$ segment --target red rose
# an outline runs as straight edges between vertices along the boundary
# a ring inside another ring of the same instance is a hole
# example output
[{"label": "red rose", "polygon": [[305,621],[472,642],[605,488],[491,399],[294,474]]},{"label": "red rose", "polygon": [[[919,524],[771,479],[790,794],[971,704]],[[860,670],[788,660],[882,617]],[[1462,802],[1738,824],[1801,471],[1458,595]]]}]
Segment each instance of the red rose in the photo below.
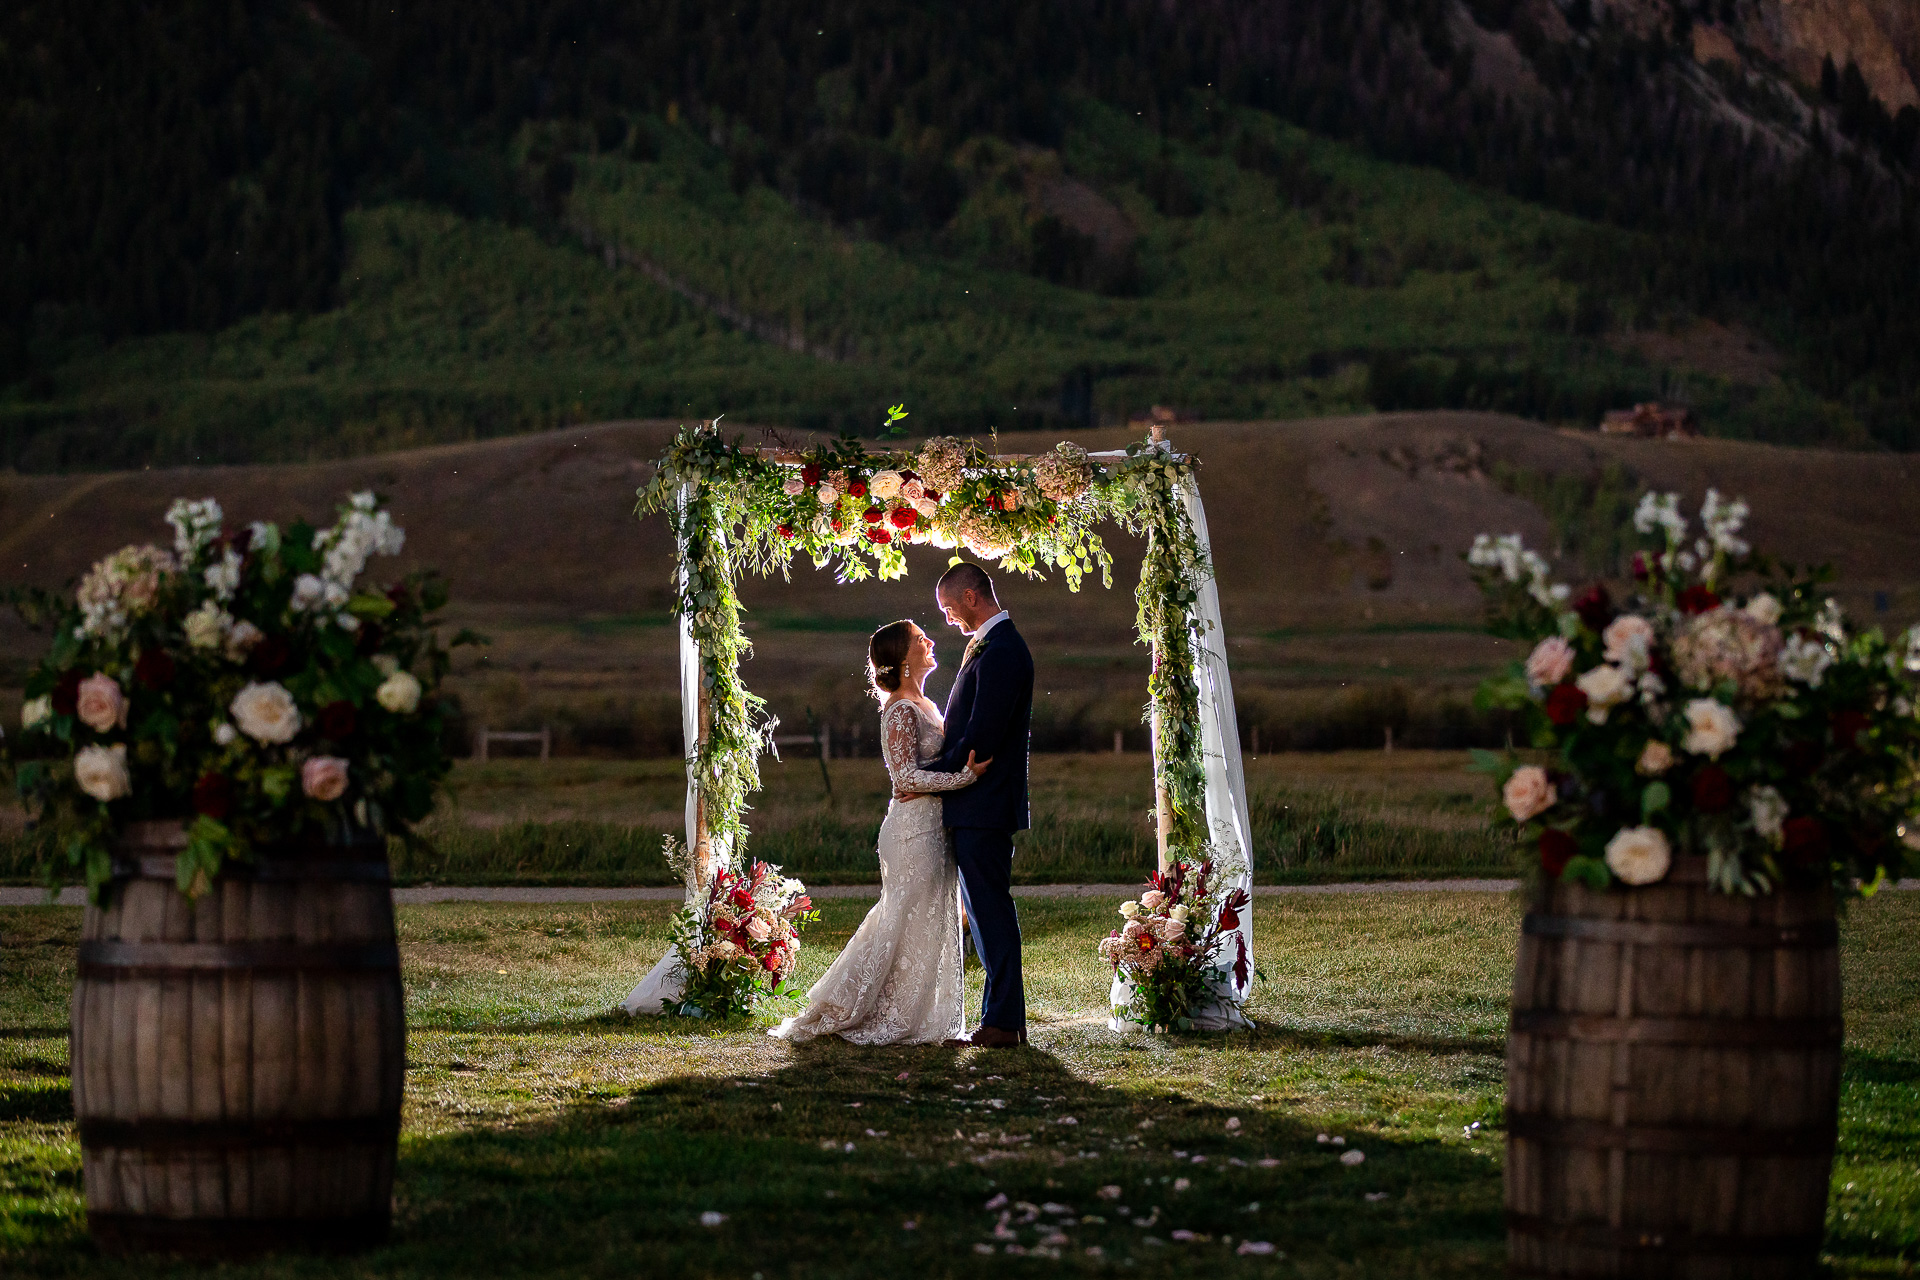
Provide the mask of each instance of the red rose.
[{"label": "red rose", "polygon": [[903,484],[920,478],[917,472],[907,468],[901,468],[899,472],[901,476]]},{"label": "red rose", "polygon": [[146,688],[156,690],[164,687],[172,682],[176,673],[176,663],[163,649],[154,648],[142,651],[135,667],[135,679]]},{"label": "red rose", "polygon": [[317,722],[321,737],[338,741],[343,740],[352,734],[357,724],[357,715],[352,705],[345,700],[335,700],[319,710]]},{"label": "red rose", "polygon": [[1558,879],[1572,858],[1578,855],[1579,849],[1577,841],[1568,833],[1557,828],[1548,827],[1539,837],[1538,848],[1541,865],[1550,878]]},{"label": "red rose", "polygon": [[73,715],[77,713],[77,703],[78,689],[83,678],[81,672],[76,668],[69,670],[61,675],[50,695],[51,710],[58,715]]},{"label": "red rose", "polygon": [[777,972],[781,963],[781,958],[777,950],[769,953],[762,962],[766,972]]},{"label": "red rose", "polygon": [[1586,626],[1596,633],[1602,631],[1614,615],[1609,595],[1603,584],[1595,584],[1573,601],[1572,608]]},{"label": "red rose", "polygon": [[867,530],[867,536],[872,543],[884,545],[892,542],[892,535],[883,528],[874,527]]},{"label": "red rose", "polygon": [[819,464],[810,463],[803,466],[802,473],[803,483],[810,488],[817,486],[821,480],[822,470]]},{"label": "red rose", "polygon": [[199,778],[193,789],[193,805],[196,813],[218,820],[225,820],[231,811],[233,796],[232,781],[223,775],[207,772]]},{"label": "red rose", "polygon": [[1867,715],[1857,710],[1846,710],[1834,714],[1831,719],[1831,729],[1835,746],[1843,750],[1855,749],[1860,745],[1858,741],[1859,735],[1867,730],[1870,723]]},{"label": "red rose", "polygon": [[925,498],[936,503],[940,501],[943,495],[927,486],[924,491]]},{"label": "red rose", "polygon": [[1797,865],[1810,866],[1824,859],[1827,853],[1828,839],[1824,825],[1817,817],[1801,816],[1789,819],[1783,824],[1782,839],[1783,853]]},{"label": "red rose", "polygon": [[867,495],[868,490],[866,485],[863,481],[855,480],[850,483],[848,493],[854,497],[862,497]]},{"label": "red rose", "polygon": [[1700,583],[1685,588],[1679,595],[1677,602],[1682,611],[1689,614],[1700,614],[1718,607],[1720,599],[1713,591]]},{"label": "red rose", "polygon": [[734,905],[744,910],[753,909],[754,901],[752,893],[744,888],[735,888],[730,895]]},{"label": "red rose", "polygon": [[912,507],[902,506],[893,510],[890,515],[891,522],[899,529],[910,529],[916,524],[918,517],[917,513]]},{"label": "red rose", "polygon": [[1708,764],[1696,772],[1692,781],[1692,797],[1695,808],[1702,813],[1717,813],[1727,808],[1734,800],[1734,785],[1726,770],[1716,764]]},{"label": "red rose", "polygon": [[886,514],[883,509],[876,507],[870,507],[863,512],[863,519],[870,524],[878,523],[884,519]]},{"label": "red rose", "polygon": [[1574,723],[1588,707],[1588,696],[1576,686],[1570,683],[1564,683],[1554,687],[1547,697],[1544,710],[1550,721],[1557,726],[1565,727]]},{"label": "red rose", "polygon": [[830,527],[836,532],[842,531],[844,527],[842,520],[838,518],[833,518],[830,523]]}]

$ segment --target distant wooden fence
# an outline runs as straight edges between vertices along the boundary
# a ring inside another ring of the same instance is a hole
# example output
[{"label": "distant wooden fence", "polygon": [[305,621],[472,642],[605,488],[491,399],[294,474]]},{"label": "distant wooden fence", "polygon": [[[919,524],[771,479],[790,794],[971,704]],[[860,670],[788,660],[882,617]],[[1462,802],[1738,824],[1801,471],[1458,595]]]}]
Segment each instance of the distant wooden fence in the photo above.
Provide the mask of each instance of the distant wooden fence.
[{"label": "distant wooden fence", "polygon": [[543,762],[551,758],[551,727],[544,727],[538,731],[492,731],[483,726],[475,730],[473,754],[477,761],[486,762],[489,758],[489,749],[491,743],[537,743],[539,748],[538,758]]}]

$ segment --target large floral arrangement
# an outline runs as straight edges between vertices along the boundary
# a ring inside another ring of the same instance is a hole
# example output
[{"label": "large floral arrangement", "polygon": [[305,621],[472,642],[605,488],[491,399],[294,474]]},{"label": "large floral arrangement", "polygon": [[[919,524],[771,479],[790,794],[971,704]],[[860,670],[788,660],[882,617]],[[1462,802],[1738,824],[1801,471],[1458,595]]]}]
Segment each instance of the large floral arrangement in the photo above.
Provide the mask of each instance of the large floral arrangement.
[{"label": "large floral arrangement", "polygon": [[1823,574],[1794,576],[1754,553],[1741,534],[1748,507],[1708,490],[1697,537],[1674,495],[1645,494],[1634,520],[1648,544],[1632,558],[1633,593],[1617,606],[1604,584],[1575,593],[1549,580],[1548,564],[1513,537],[1478,539],[1467,557],[1487,593],[1496,629],[1534,643],[1526,660],[1482,689],[1482,703],[1524,711],[1535,748],[1553,753],[1546,764],[1482,752],[1476,763],[1496,777],[1510,829],[1536,854],[1543,874],[1595,886],[1652,884],[1666,877],[1676,854],[1705,855],[1709,882],[1727,893],[1759,894],[1791,881],[1831,880],[1845,892],[1859,881],[1870,891],[1898,873],[1907,854],[1901,838],[1915,806],[1920,724],[1915,718],[1915,673],[1920,670],[1920,628],[1890,642],[1878,629],[1856,630],[1819,587]]},{"label": "large floral arrangement", "polygon": [[1098,944],[1099,953],[1121,980],[1128,999],[1112,1008],[1114,1016],[1162,1032],[1192,1029],[1195,1011],[1227,987],[1230,977],[1238,988],[1244,988],[1250,975],[1250,960],[1239,924],[1250,899],[1234,873],[1206,861],[1196,864],[1178,860],[1166,871],[1152,874],[1140,899],[1123,903],[1119,910],[1126,923]]},{"label": "large floral arrangement", "polygon": [[[711,423],[681,431],[638,496],[639,514],[661,513],[671,522],[681,552],[674,582],[676,612],[686,620],[700,655],[709,729],[689,750],[689,771],[704,803],[708,831],[738,867],[743,851],[747,797],[759,786],[758,759],[770,747],[775,721],[740,679],[739,664],[752,650],[741,624],[736,584],[740,568],[788,574],[797,553],[846,580],[905,575],[905,548],[921,544],[997,562],[1002,569],[1037,577],[1055,569],[1076,592],[1090,573],[1112,586],[1112,559],[1094,526],[1108,520],[1147,540],[1138,600],[1138,633],[1155,653],[1148,712],[1157,722],[1155,768],[1169,796],[1174,854],[1198,860],[1208,844],[1193,645],[1199,629],[1197,585],[1212,571],[1180,495],[1199,464],[1159,443],[1140,440],[1106,465],[1069,442],[1033,459],[998,458],[970,442],[939,436],[912,448],[867,443],[849,434],[817,447],[772,453],[726,440]],[[688,863],[689,891],[699,893],[702,870]],[[886,426],[907,415],[895,405]]]},{"label": "large floral arrangement", "polygon": [[[71,600],[42,591],[13,594],[27,621],[52,629],[50,652],[26,680],[22,740],[8,762],[34,823],[58,830],[67,864],[82,870],[95,897],[111,876],[111,847],[125,824],[140,820],[182,820],[190,841],[177,863],[181,890],[198,895],[227,862],[288,838],[336,839],[356,832],[405,836],[433,807],[437,785],[449,769],[437,690],[450,662],[433,626],[448,593],[439,577],[422,571],[377,588],[360,581],[371,556],[398,554],[405,537],[371,493],[360,493],[343,505],[333,526],[254,524],[228,533],[215,501],[177,501],[168,513],[174,546],[130,546],[96,563]],[[61,874],[57,860],[43,868],[51,884]]]},{"label": "large floral arrangement", "polygon": [[761,997],[786,994],[797,963],[802,929],[820,918],[800,881],[782,876],[779,868],[757,860],[741,874],[723,869],[714,874],[704,897],[683,907],[670,925],[670,935],[686,979],[682,992],[669,1011],[685,1017],[722,1018],[749,1013]]}]

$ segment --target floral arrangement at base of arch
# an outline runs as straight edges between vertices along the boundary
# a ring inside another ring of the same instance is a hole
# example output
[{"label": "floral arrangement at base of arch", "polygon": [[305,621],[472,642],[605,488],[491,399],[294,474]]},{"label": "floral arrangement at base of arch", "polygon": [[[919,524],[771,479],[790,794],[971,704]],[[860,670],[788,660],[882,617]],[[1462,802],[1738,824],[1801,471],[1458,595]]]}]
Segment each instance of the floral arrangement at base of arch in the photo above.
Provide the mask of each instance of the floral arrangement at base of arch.
[{"label": "floral arrangement at base of arch", "polygon": [[[189,840],[177,863],[180,890],[197,897],[227,863],[283,841],[336,839],[356,834],[407,836],[430,813],[449,765],[438,689],[451,661],[434,628],[448,591],[439,576],[423,570],[378,587],[360,581],[371,556],[399,554],[405,535],[371,493],[359,493],[340,507],[335,525],[256,523],[228,532],[214,500],[177,501],[168,512],[174,547],[130,546],[94,564],[72,598],[32,589],[9,593],[26,622],[52,632],[47,655],[26,680],[21,735],[5,762],[49,857],[40,868],[49,887],[78,870],[95,902],[112,876],[112,845],[130,822],[180,820]],[[479,642],[464,631],[451,644]]]},{"label": "floral arrangement at base of arch", "polygon": [[1245,889],[1238,886],[1239,868],[1175,861],[1167,871],[1151,874],[1141,898],[1123,903],[1119,910],[1126,923],[1098,943],[1099,955],[1128,986],[1128,1002],[1113,1006],[1113,1015],[1160,1033],[1191,1030],[1195,1012],[1225,989],[1244,989],[1251,975],[1251,960],[1239,925],[1250,900]]},{"label": "floral arrangement at base of arch", "polygon": [[1466,557],[1487,596],[1492,630],[1533,644],[1527,658],[1481,688],[1479,704],[1521,711],[1538,758],[1476,751],[1475,767],[1492,775],[1501,792],[1501,816],[1544,876],[1601,887],[1655,884],[1667,876],[1677,855],[1704,855],[1709,883],[1725,893],[1758,894],[1792,883],[1831,882],[1843,892],[1872,891],[1899,875],[1910,855],[1904,840],[1918,802],[1920,627],[1889,640],[1879,629],[1854,630],[1838,604],[1820,589],[1826,571],[1797,575],[1756,554],[1740,534],[1749,508],[1708,489],[1695,536],[1675,494],[1644,494],[1634,524],[1648,543],[1632,557],[1633,594],[1617,604],[1603,583],[1577,593],[1550,580],[1547,563],[1516,536],[1478,538]]},{"label": "floral arrangement at base of arch", "polygon": [[757,860],[742,872],[718,869],[700,902],[683,907],[670,924],[669,934],[685,977],[683,991],[665,1011],[680,1016],[718,1019],[749,1014],[762,998],[790,994],[803,929],[820,918],[802,882],[783,876],[779,867]]}]

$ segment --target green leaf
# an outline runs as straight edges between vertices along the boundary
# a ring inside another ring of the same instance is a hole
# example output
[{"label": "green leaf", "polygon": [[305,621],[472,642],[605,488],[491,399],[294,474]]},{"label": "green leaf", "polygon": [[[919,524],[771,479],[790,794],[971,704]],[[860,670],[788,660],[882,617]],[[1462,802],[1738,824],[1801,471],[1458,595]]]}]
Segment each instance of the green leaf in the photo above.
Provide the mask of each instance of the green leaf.
[{"label": "green leaf", "polygon": [[1641,795],[1642,822],[1649,822],[1654,815],[1668,808],[1671,801],[1671,789],[1664,781],[1654,781],[1646,786]]},{"label": "green leaf", "polygon": [[1474,704],[1477,709],[1484,710],[1498,709],[1513,710],[1527,706],[1531,700],[1530,686],[1523,676],[1509,675],[1489,678],[1480,685],[1475,693]]},{"label": "green leaf", "polygon": [[382,596],[363,594],[357,594],[349,599],[346,606],[347,611],[354,616],[375,621],[381,620],[392,614],[396,607],[392,601]]},{"label": "green leaf", "polygon": [[296,772],[291,765],[280,765],[264,769],[261,775],[261,789],[275,805],[285,800],[292,790],[296,779]]},{"label": "green leaf", "polygon": [[1770,709],[1773,713],[1783,719],[1790,720],[1796,720],[1802,718],[1804,714],[1803,709],[1795,702],[1783,699],[1773,705]]},{"label": "green leaf", "polygon": [[1561,880],[1582,884],[1595,890],[1605,890],[1611,885],[1611,872],[1602,859],[1588,856],[1579,856],[1570,860],[1562,874]]},{"label": "green leaf", "polygon": [[1491,775],[1497,785],[1503,786],[1518,767],[1518,761],[1504,753],[1475,748],[1470,751],[1469,772]]}]

